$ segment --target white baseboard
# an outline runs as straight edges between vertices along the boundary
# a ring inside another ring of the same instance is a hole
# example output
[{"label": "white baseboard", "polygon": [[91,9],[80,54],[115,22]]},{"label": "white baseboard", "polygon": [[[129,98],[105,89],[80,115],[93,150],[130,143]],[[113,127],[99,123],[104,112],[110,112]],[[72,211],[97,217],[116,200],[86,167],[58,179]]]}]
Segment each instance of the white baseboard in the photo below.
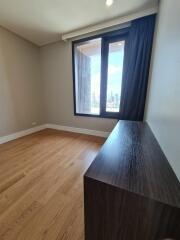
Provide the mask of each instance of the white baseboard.
[{"label": "white baseboard", "polygon": [[0,144],[1,144],[14,140],[27,135],[37,132],[46,128],[46,125],[42,125],[35,127],[25,130],[21,131],[8,135],[1,137],[0,138]]},{"label": "white baseboard", "polygon": [[81,128],[72,127],[59,125],[53,124],[46,124],[46,128],[54,129],[64,131],[79,133],[83,134],[96,136],[105,137],[105,138],[109,136],[110,132],[106,132],[94,130]]},{"label": "white baseboard", "polygon": [[107,138],[109,136],[110,132],[106,132],[93,130],[87,129],[79,128],[64,126],[53,124],[45,124],[43,125],[42,125],[25,130],[11,134],[6,136],[0,137],[0,144],[1,144],[17,139],[30,134],[40,131],[47,128],[54,129],[58,130],[71,132],[84,134],[89,135],[98,136]]}]

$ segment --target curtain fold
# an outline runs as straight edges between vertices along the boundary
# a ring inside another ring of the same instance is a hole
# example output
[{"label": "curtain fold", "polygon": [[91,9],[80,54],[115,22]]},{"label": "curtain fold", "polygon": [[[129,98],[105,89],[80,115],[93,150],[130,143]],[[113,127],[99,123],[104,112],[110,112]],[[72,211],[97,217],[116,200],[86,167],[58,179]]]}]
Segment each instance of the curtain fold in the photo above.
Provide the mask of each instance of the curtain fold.
[{"label": "curtain fold", "polygon": [[122,84],[120,110],[120,114],[119,118],[125,120],[143,121],[144,112],[148,81],[149,70],[153,39],[155,24],[156,15],[152,15],[150,16],[144,17],[133,21],[129,31],[129,34],[126,49],[126,55],[124,67],[124,71]]}]

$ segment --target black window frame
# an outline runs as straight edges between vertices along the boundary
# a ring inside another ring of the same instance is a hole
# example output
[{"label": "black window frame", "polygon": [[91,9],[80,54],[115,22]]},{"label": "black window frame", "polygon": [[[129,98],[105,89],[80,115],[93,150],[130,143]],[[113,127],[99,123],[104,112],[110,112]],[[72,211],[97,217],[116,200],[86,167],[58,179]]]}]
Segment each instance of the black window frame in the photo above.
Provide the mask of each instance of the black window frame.
[{"label": "black window frame", "polygon": [[[120,116],[120,111],[118,112],[107,112],[106,109],[106,101],[107,87],[107,83],[108,67],[107,69],[108,63],[108,56],[109,54],[107,45],[112,42],[121,41],[125,40],[124,58],[123,61],[123,69],[125,69],[124,65],[126,61],[127,43],[128,37],[129,27],[113,31],[106,33],[95,35],[88,37],[83,38],[79,40],[72,41],[72,62],[73,82],[73,91],[74,111],[74,115],[77,116],[92,117],[103,118],[107,118],[118,119]],[[77,113],[76,110],[76,96],[75,83],[76,85],[75,78],[75,46],[78,44],[95,39],[98,39],[96,38],[100,38],[102,39],[101,46],[101,68],[100,89],[100,114],[93,114]]]}]

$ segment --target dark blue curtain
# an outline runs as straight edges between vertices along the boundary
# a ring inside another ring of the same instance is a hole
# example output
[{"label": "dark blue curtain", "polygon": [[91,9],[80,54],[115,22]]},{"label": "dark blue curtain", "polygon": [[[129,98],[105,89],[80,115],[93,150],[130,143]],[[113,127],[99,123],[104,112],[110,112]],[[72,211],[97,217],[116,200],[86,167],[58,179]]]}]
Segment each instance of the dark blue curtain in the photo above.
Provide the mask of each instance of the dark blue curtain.
[{"label": "dark blue curtain", "polygon": [[124,73],[123,77],[121,97],[120,112],[120,119],[128,120],[141,121],[143,120],[145,104],[146,96],[148,81],[149,69],[151,54],[154,31],[156,15],[153,15],[145,17],[132,21],[127,42],[126,54],[124,68]]}]

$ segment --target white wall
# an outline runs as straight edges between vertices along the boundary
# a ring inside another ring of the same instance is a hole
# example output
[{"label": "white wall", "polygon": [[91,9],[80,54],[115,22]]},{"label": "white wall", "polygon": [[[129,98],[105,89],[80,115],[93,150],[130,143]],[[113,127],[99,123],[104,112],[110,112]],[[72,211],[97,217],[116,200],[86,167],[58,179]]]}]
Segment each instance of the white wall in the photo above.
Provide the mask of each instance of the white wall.
[{"label": "white wall", "polygon": [[41,85],[42,87],[40,68],[40,52],[39,48],[29,42],[6,30],[0,27],[0,136],[7,135],[22,130],[27,129],[32,127],[32,122],[37,122],[37,125],[44,123],[43,110],[42,92]]},{"label": "white wall", "polygon": [[71,42],[66,42],[60,41],[60,42],[52,44],[46,46],[41,48],[41,56],[42,70],[44,83],[46,114],[46,118],[48,123],[56,124],[74,127],[84,128],[103,131],[111,131],[116,123],[116,120],[96,118],[92,117],[84,117],[74,116],[73,99],[73,90],[72,67],[72,47]]},{"label": "white wall", "polygon": [[152,129],[167,157],[175,172],[180,180],[180,0],[162,0],[160,6],[160,10],[157,27],[157,33],[154,45],[154,51],[152,59],[152,67],[150,76],[149,95],[147,103],[146,119]]}]

